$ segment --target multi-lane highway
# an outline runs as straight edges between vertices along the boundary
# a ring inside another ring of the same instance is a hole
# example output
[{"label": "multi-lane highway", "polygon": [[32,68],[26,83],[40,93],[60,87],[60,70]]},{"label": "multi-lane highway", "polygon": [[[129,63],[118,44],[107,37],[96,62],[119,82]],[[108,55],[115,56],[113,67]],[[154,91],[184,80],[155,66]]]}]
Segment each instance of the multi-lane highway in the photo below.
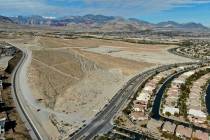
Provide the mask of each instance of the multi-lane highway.
[{"label": "multi-lane highway", "polygon": [[[70,139],[75,140],[81,140],[79,139],[89,140],[100,133],[107,132],[107,131],[112,129],[113,125],[111,123],[113,118],[119,110],[120,112],[122,108],[122,107],[127,104],[131,97],[136,93],[138,89],[144,81],[150,77],[158,72],[164,71],[171,68],[175,66],[175,64],[170,64],[172,65],[166,65],[152,69],[151,69],[140,74],[134,77],[130,80],[127,83],[112,99],[109,103],[109,104],[105,106],[103,110],[99,112],[91,122],[81,129],[71,137],[69,137]],[[15,102],[16,103],[18,112],[20,113],[22,118],[26,124],[27,128],[30,129],[30,133],[33,139],[39,139],[37,140],[44,139],[48,139],[44,130],[41,126],[37,121],[36,118],[24,98],[21,92],[19,74],[23,65],[27,58],[27,53],[23,50],[22,49],[23,55],[20,61],[17,65],[12,75],[13,83],[13,94]],[[193,63],[182,63],[178,65],[184,65],[191,64]]]},{"label": "multi-lane highway", "polygon": [[[122,110],[123,105],[125,105],[136,92],[141,85],[146,79],[155,74],[158,72],[161,72],[170,69],[170,68],[175,66],[175,64],[170,64],[172,65],[166,65],[152,69],[151,69],[140,74],[134,77],[130,80],[128,82],[122,89],[118,91],[118,92],[112,99],[107,106],[105,106],[103,110],[97,114],[93,120],[83,128],[71,137],[72,140],[79,140],[77,139],[89,140],[101,132],[104,132],[105,130],[109,130],[112,128],[111,121],[112,119],[121,108]],[[177,65],[184,65],[193,64],[191,63],[184,63],[180,64]]]}]

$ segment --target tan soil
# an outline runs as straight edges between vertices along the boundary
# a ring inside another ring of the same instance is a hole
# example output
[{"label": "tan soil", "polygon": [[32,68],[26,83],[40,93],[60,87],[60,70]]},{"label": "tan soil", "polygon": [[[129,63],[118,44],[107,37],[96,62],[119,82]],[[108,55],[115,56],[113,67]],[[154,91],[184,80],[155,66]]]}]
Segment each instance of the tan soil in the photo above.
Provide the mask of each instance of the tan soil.
[{"label": "tan soil", "polygon": [[[69,118],[65,120],[62,118],[57,118],[60,122],[70,124],[57,128],[61,130],[65,129],[65,134],[68,135],[83,124],[85,123],[84,120],[89,121],[115,94],[126,82],[129,78],[142,71],[158,64],[156,61],[163,63],[171,56],[165,49],[175,46],[157,45],[145,45],[128,43],[120,41],[116,41],[95,39],[63,39],[43,37],[37,37],[29,42],[28,38],[26,44],[24,41],[12,42],[24,47],[29,47],[32,51],[32,62],[28,72],[28,77],[32,92],[32,93],[36,99],[43,99],[38,102],[56,111],[67,114]],[[135,55],[130,58],[132,56],[127,57],[115,55],[109,55],[120,52],[104,53],[100,49],[101,45],[104,48],[114,48],[127,53],[139,53],[156,54],[155,57],[161,57],[154,61],[149,62],[155,58],[135,59]],[[94,52],[86,49],[99,48],[99,51]],[[172,59],[176,62],[177,57],[173,56]],[[185,61],[185,59],[179,57],[178,60]],[[161,56],[167,53],[167,57],[162,57]]]}]

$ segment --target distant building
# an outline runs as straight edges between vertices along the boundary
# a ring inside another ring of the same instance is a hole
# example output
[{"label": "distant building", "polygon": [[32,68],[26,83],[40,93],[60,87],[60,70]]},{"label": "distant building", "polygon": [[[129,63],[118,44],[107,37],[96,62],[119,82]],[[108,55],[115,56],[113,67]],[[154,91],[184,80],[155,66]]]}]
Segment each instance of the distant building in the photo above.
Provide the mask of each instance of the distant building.
[{"label": "distant building", "polygon": [[179,115],[179,109],[174,107],[164,106],[163,110],[163,114],[166,114],[168,111],[171,115],[175,115],[175,113],[178,113]]},{"label": "distant building", "polygon": [[0,47],[0,55],[3,56],[12,56],[17,52],[17,48],[9,44],[1,44]]},{"label": "distant building", "polygon": [[184,76],[189,77],[195,73],[195,71],[188,71],[190,72],[186,72],[182,75]]},{"label": "distant building", "polygon": [[202,140],[209,140],[209,136],[208,133],[200,131],[201,130],[195,130],[197,131],[193,132],[193,134],[192,138]]},{"label": "distant building", "polygon": [[[152,95],[150,94],[153,94],[154,87],[150,86],[146,86],[144,87],[142,92]],[[155,86],[155,83],[151,83],[154,84]],[[149,83],[148,82],[148,84],[149,84]]]},{"label": "distant building", "polygon": [[131,112],[131,114],[129,115],[132,121],[141,121],[146,120],[149,118],[142,112]]},{"label": "distant building", "polygon": [[186,68],[182,66],[181,66],[180,67],[179,66],[177,70],[179,70],[177,71],[183,70]]},{"label": "distant building", "polygon": [[[188,102],[188,118],[190,121],[191,122],[198,124],[204,124],[206,121],[207,114],[203,111],[204,106],[203,106],[201,98],[202,96],[201,94],[203,89],[201,88],[205,85],[209,78],[210,74],[206,74],[202,76],[194,82],[190,90],[190,92]],[[205,67],[204,66],[201,70],[207,69],[209,66]]]},{"label": "distant building", "polygon": [[182,125],[178,125],[176,131],[176,136],[182,138],[182,139],[186,139],[186,138],[190,139],[192,134],[192,129],[184,126]]},{"label": "distant building", "polygon": [[15,47],[11,46],[8,47],[3,49],[5,50],[3,51],[5,54],[5,56],[12,56],[16,53],[17,49]]},{"label": "distant building", "polygon": [[207,115],[203,112],[199,110],[190,109],[188,113],[188,119],[192,122],[199,124],[205,123]]},{"label": "distant building", "polygon": [[143,101],[146,105],[147,104],[149,99],[150,99],[150,95],[147,93],[141,92],[143,93],[139,93],[141,94],[136,98],[137,100],[142,102],[143,104]]},{"label": "distant building", "polygon": [[188,113],[190,115],[201,118],[206,118],[207,117],[205,113],[203,111],[192,109],[190,109]]},{"label": "distant building", "polygon": [[184,81],[180,79],[181,80],[177,79],[173,81],[172,82],[172,87],[182,87],[180,86],[186,82]]},{"label": "distant building", "polygon": [[151,119],[150,119],[147,124],[147,129],[148,127],[149,131],[156,133],[158,132],[159,133],[163,124],[163,122],[159,120]]},{"label": "distant building", "polygon": [[162,130],[163,132],[167,132],[173,134],[174,134],[176,127],[176,125],[172,123],[167,121],[167,122],[164,123]]},{"label": "distant building", "polygon": [[144,112],[144,111],[146,107],[146,105],[141,102],[137,100],[136,99],[133,103],[134,105],[133,106],[133,110],[136,111]]}]

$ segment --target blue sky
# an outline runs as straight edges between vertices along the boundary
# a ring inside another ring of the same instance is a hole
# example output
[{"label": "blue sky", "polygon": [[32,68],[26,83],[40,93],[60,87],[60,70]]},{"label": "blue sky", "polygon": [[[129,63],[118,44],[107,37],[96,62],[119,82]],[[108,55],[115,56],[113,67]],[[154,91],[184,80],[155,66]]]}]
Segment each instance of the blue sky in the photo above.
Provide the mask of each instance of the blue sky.
[{"label": "blue sky", "polygon": [[0,0],[0,15],[10,16],[25,15],[40,15],[50,17],[59,17],[73,15],[98,14],[114,16],[120,16],[128,18],[130,17],[145,20],[156,23],[161,21],[165,21],[172,20],[183,23],[184,22],[198,22],[210,27],[210,0]]}]

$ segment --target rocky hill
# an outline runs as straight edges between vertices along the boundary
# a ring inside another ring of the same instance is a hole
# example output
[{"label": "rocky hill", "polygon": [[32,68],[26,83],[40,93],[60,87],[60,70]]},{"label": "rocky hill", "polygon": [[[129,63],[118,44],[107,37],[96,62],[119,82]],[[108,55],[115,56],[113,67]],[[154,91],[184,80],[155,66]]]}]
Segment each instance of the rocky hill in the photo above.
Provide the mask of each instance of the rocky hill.
[{"label": "rocky hill", "polygon": [[66,29],[73,30],[90,31],[88,30],[99,31],[138,31],[152,29],[160,29],[185,30],[204,30],[209,29],[203,25],[199,23],[192,23],[194,22],[181,24],[173,21],[162,22],[157,24],[149,23],[149,22],[133,18],[126,19],[121,17],[108,16],[100,15],[94,15],[88,14],[90,15],[80,16],[69,16],[58,18],[49,18],[35,15],[27,17],[20,16],[7,18],[9,20],[18,24],[23,25],[32,25],[36,26],[43,25],[61,27],[65,27]]},{"label": "rocky hill", "polygon": [[12,20],[9,18],[4,16],[0,16],[0,23],[10,23],[10,24],[14,23],[13,20]]},{"label": "rocky hill", "polygon": [[156,25],[157,27],[166,28],[176,28],[191,29],[209,29],[203,25],[199,23],[193,23],[193,22],[181,24],[173,21],[168,21],[166,22],[161,22]]}]

